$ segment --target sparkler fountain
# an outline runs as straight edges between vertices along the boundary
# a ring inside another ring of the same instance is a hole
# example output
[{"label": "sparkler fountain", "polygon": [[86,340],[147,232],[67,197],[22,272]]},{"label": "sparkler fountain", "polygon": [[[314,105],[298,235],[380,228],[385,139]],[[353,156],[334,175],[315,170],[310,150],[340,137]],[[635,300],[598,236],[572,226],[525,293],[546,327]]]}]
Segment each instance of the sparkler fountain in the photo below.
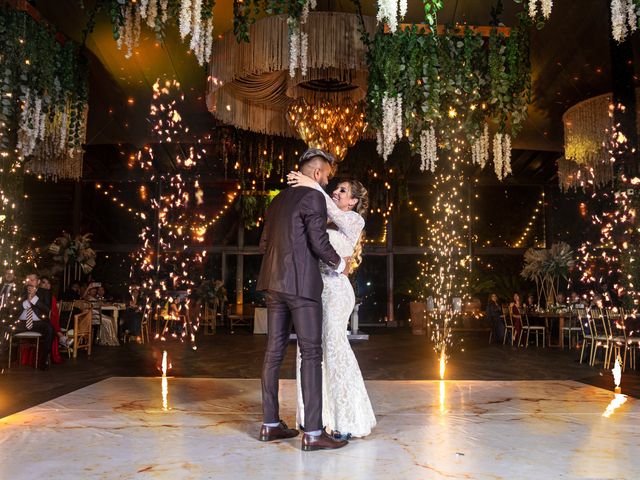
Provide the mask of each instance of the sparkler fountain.
[{"label": "sparkler fountain", "polygon": [[[155,307],[160,304],[171,307],[171,291],[186,291],[187,299],[202,279],[201,268],[207,250],[195,251],[194,242],[202,242],[208,226],[204,212],[200,211],[203,203],[203,192],[194,168],[204,153],[204,149],[199,150],[192,146],[185,152],[182,148],[173,160],[174,170],[165,173],[159,166],[152,147],[147,146],[138,153],[137,158],[142,169],[150,174],[149,181],[157,185],[158,194],[156,198],[149,196],[148,201],[155,214],[152,224],[144,227],[140,235],[142,246],[138,252],[132,270],[133,277],[135,267],[140,268],[136,274],[142,277],[142,295],[146,303],[144,311],[149,323],[153,319]],[[158,81],[153,86],[153,97],[149,118],[153,126],[153,135],[160,144],[176,143],[181,137],[189,132],[189,128],[183,126],[178,102],[184,100],[184,95],[179,92],[180,84],[175,81],[167,81],[162,84]],[[195,335],[199,322],[199,313],[193,316],[189,310],[191,306],[187,303],[185,316],[169,308],[162,329],[156,332],[155,338],[165,341],[168,335],[177,339],[178,334],[171,330],[171,325],[181,320],[182,326],[179,337],[182,342],[187,336],[195,350]]]},{"label": "sparkler fountain", "polygon": [[605,411],[601,416],[608,418],[621,406],[626,403],[627,399],[626,395],[622,394],[620,386],[621,378],[621,360],[619,356],[616,359],[614,368],[612,370],[615,385],[615,395],[607,407]]}]

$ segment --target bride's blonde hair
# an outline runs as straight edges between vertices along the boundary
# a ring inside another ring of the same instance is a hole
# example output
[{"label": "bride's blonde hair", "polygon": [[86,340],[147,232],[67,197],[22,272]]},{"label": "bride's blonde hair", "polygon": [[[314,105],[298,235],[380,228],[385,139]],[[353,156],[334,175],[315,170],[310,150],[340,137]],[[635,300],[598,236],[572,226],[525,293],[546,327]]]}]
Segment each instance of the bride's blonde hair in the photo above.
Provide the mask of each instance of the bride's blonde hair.
[{"label": "bride's blonde hair", "polygon": [[[356,212],[365,219],[368,212],[369,206],[368,191],[360,181],[351,179],[346,181],[350,187],[351,199],[357,199],[357,203],[353,206],[352,210]],[[363,229],[353,251],[352,260],[351,272],[354,272],[362,262],[362,245],[364,240],[365,234]]]}]

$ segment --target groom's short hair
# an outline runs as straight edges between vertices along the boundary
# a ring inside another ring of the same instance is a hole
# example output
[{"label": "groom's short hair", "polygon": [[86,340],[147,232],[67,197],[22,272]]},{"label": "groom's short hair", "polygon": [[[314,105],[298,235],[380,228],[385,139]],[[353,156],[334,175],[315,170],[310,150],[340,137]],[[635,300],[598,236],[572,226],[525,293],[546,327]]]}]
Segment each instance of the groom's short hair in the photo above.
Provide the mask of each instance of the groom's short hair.
[{"label": "groom's short hair", "polygon": [[323,150],[314,148],[309,148],[302,154],[299,160],[298,165],[299,170],[302,170],[304,165],[319,157],[333,167],[335,160],[333,156],[329,153]]}]

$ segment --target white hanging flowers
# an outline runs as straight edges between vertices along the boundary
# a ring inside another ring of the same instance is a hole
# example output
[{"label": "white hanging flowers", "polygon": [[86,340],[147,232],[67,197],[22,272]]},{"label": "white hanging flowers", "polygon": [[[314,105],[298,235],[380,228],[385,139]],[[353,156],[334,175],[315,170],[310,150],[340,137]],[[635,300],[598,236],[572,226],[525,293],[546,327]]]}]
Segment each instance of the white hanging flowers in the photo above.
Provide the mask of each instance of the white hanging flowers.
[{"label": "white hanging flowers", "polygon": [[[189,48],[195,55],[201,66],[208,62],[211,54],[213,41],[213,22],[211,16],[212,2],[207,0],[180,0],[178,22],[181,39],[186,42],[186,37],[190,34]],[[124,19],[123,25],[119,26],[117,42],[118,49],[122,49],[123,44],[127,47],[125,57],[129,59],[139,44],[141,24],[143,20],[153,31],[165,24],[169,16],[169,0],[141,0],[137,2],[123,2],[122,8]]]},{"label": "white hanging flowers", "polygon": [[402,138],[403,134],[402,115],[402,97],[399,93],[396,97],[391,97],[385,92],[382,102],[383,115],[382,124],[382,132],[378,132],[377,139],[377,151],[383,158],[386,161],[392,152],[398,140]]},{"label": "white hanging flowers", "polygon": [[194,0],[192,6],[191,35],[190,48],[196,55],[200,64],[199,48],[201,44],[200,38],[201,28],[200,20],[201,16],[202,0]]},{"label": "white hanging flowers", "polygon": [[471,147],[472,153],[472,163],[477,164],[482,168],[484,168],[488,160],[489,156],[489,149],[490,145],[489,140],[489,131],[488,124],[485,123],[483,132],[473,143]]},{"label": "white hanging flowers", "polygon": [[493,145],[494,165],[495,172],[499,180],[501,180],[511,173],[511,153],[512,149],[511,144],[511,136],[508,134],[497,133],[494,137]]},{"label": "white hanging flowers", "polygon": [[637,30],[638,26],[638,22],[636,10],[636,6],[634,0],[611,0],[611,13],[612,35],[615,40],[619,43],[623,42],[626,38],[628,34],[631,34]]},{"label": "white hanging flowers", "polygon": [[423,130],[420,135],[421,172],[428,171],[435,172],[436,165],[438,160],[437,153],[437,143],[436,138],[435,129],[432,125],[428,130]]},{"label": "white hanging flowers", "polygon": [[303,31],[303,27],[307,22],[309,11],[316,7],[316,0],[307,0],[302,9],[302,13],[299,19],[288,17],[289,35],[289,56],[290,62],[289,69],[289,73],[292,78],[295,76],[295,69],[299,67],[301,71],[301,76],[306,76],[308,72],[308,33]]},{"label": "white hanging flowers", "polygon": [[296,22],[289,22],[289,73],[291,78],[295,77],[295,71],[299,64],[300,54],[300,47],[301,39],[300,30],[298,25],[294,24]]},{"label": "white hanging flowers", "polygon": [[552,0],[530,0],[528,6],[528,11],[530,18],[535,20],[537,16],[538,12],[538,2],[540,5],[540,11],[542,15],[545,19],[549,18],[552,10],[553,2]]},{"label": "white hanging flowers", "polygon": [[191,10],[191,0],[182,0],[181,4],[179,20],[179,30],[181,39],[184,40],[191,30],[192,11]]},{"label": "white hanging flowers", "polygon": [[389,30],[393,33],[396,32],[398,25],[398,16],[403,19],[407,11],[407,0],[378,0],[378,9],[376,18],[378,22],[385,23],[389,26]]}]

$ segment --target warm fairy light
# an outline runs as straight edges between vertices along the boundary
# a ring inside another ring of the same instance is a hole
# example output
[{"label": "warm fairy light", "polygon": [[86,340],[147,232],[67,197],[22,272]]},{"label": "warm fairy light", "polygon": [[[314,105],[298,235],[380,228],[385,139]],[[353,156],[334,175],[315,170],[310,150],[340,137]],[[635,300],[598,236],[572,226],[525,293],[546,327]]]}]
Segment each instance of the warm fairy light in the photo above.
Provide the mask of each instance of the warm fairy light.
[{"label": "warm fairy light", "polygon": [[[535,223],[539,214],[544,207],[545,195],[544,191],[542,191],[540,200],[539,199],[529,220],[525,226],[522,233],[519,237],[517,241],[512,244],[513,248],[523,248],[528,237],[534,230]],[[540,246],[544,247],[546,241],[542,241]]]},{"label": "warm fairy light", "polygon": [[315,104],[308,104],[303,98],[299,98],[288,107],[286,117],[291,126],[296,129],[301,138],[310,148],[320,148],[333,154],[338,161],[343,159],[349,147],[355,144],[367,127],[364,110],[364,105],[360,103],[333,104],[326,102]]},{"label": "warm fairy light", "polygon": [[[623,173],[619,173],[616,182],[616,188],[593,189],[592,201],[602,207],[602,213],[594,212],[591,216],[593,226],[599,230],[600,237],[598,242],[585,241],[578,250],[580,254],[578,264],[581,274],[581,282],[591,287],[591,294],[600,293],[606,285],[605,300],[610,301],[608,289],[612,289],[618,299],[634,312],[639,308],[640,292],[638,285],[640,281],[640,232],[637,226],[637,213],[640,191],[637,187],[640,180],[628,177]],[[626,137],[619,133],[620,123],[613,125],[608,131],[608,145],[609,159],[615,171],[617,161],[626,155],[635,154],[635,149],[629,146]],[[609,114],[613,119],[616,110],[624,111],[624,105],[610,105]],[[585,184],[595,186],[593,170]]]}]

